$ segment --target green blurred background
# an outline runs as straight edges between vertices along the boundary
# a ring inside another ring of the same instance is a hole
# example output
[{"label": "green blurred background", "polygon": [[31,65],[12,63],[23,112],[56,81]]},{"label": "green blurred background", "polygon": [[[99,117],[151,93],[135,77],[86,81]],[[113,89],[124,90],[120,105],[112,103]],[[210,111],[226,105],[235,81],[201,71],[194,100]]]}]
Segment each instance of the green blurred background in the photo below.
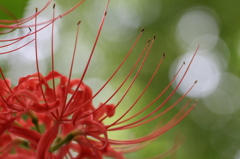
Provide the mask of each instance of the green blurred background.
[{"label": "green blurred background", "polygon": [[[111,0],[109,7],[108,14],[90,67],[85,79],[86,83],[90,85],[95,93],[117,67],[126,54],[142,28],[146,29],[129,59],[125,62],[124,66],[103,92],[95,99],[94,104],[98,105],[99,102],[103,102],[112,94],[127,75],[145,45],[147,39],[157,35],[156,39],[148,59],[133,87],[116,112],[119,116],[134,102],[149,80],[163,52],[167,53],[166,57],[156,77],[145,94],[129,115],[130,116],[153,100],[167,85],[183,61],[188,62],[199,44],[200,46],[198,53],[181,87],[164,107],[162,111],[172,104],[198,79],[198,83],[187,97],[200,100],[195,109],[181,122],[141,151],[128,154],[127,156],[134,159],[150,157],[166,151],[174,144],[175,139],[179,134],[187,139],[176,152],[165,158],[190,159],[240,159],[240,110],[240,67],[239,63],[240,57],[240,13],[239,9],[240,1],[236,0],[148,0]],[[56,66],[56,70],[68,76],[71,57],[73,50],[76,32],[76,22],[82,20],[73,73],[75,77],[80,77],[93,44],[107,0],[90,0],[84,2],[78,9],[63,18],[56,21],[54,38]],[[6,76],[12,80],[13,84],[17,83],[18,78],[37,71],[34,67],[34,46],[8,55],[0,55],[0,65],[5,71]],[[139,137],[150,132],[155,128],[162,125],[174,116],[189,99],[185,99],[176,107],[161,118],[141,127],[128,131],[112,133],[110,137],[130,138]],[[18,18],[33,14],[36,7],[42,8],[46,1],[31,0],[27,1],[21,1],[1,0],[0,4],[6,8]],[[45,75],[50,69],[51,27],[48,27],[38,35],[41,71]],[[61,14],[79,1],[67,1],[56,0],[56,15]],[[52,18],[52,3],[38,18],[39,22]],[[1,40],[24,34],[28,29],[20,29],[13,33],[0,36]],[[152,110],[165,100],[175,87],[171,87],[150,109]],[[117,103],[127,85],[110,102]],[[1,19],[13,19],[3,12],[0,12]],[[1,52],[12,49],[11,47],[2,49]],[[134,76],[133,74],[127,83],[128,85]],[[151,110],[147,110],[144,114],[148,114]]]}]

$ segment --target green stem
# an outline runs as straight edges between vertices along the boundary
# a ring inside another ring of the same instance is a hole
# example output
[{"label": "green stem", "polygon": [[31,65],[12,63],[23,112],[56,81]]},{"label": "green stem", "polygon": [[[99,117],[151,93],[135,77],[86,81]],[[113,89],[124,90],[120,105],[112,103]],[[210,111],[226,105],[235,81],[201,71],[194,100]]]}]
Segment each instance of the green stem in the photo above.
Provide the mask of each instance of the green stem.
[{"label": "green stem", "polygon": [[73,133],[71,133],[67,135],[64,139],[60,141],[55,145],[50,148],[50,152],[53,152],[60,148],[61,146],[70,142],[71,140],[72,142],[72,140],[75,136],[75,134]]},{"label": "green stem", "polygon": [[13,144],[14,143],[18,145],[27,149],[30,148],[29,142],[25,140],[21,139],[17,139],[13,140]]},{"label": "green stem", "polygon": [[38,123],[38,118],[36,117],[37,118],[32,118],[32,121],[35,126],[37,131],[41,134],[41,130],[40,127]]},{"label": "green stem", "polygon": [[41,130],[39,125],[38,122],[38,117],[33,113],[35,112],[29,111],[28,113],[32,120],[32,122],[35,126],[37,131],[41,134]]}]

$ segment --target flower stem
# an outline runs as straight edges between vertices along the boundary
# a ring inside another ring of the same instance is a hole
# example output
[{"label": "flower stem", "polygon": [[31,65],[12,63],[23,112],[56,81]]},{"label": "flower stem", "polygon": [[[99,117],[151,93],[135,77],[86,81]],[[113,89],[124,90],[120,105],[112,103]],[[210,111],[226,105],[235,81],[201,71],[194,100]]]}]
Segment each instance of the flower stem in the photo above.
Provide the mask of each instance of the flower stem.
[{"label": "flower stem", "polygon": [[60,148],[61,146],[70,142],[75,136],[75,134],[73,133],[68,134],[63,140],[61,140],[55,145],[50,148],[50,152],[53,152]]},{"label": "flower stem", "polygon": [[38,119],[36,115],[35,116],[34,112],[30,111],[28,113],[32,120],[32,122],[35,126],[37,131],[41,134],[41,130],[39,124],[38,123]]}]

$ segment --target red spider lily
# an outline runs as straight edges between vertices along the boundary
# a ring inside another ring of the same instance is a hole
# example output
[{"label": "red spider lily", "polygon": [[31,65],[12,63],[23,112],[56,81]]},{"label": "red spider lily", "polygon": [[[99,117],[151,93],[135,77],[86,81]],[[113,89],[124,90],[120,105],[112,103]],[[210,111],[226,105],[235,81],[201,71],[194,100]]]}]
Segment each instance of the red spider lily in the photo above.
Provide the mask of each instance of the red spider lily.
[{"label": "red spider lily", "polygon": [[[52,69],[47,76],[41,75],[38,60],[37,36],[39,31],[37,20],[37,16],[41,11],[36,10],[36,14],[32,17],[26,18],[14,22],[22,24],[26,21],[35,18],[34,26],[36,65],[37,72],[28,76],[20,78],[18,84],[12,88],[10,80],[6,79],[1,69],[0,71],[2,78],[0,81],[0,137],[1,141],[0,146],[0,158],[33,158],[44,159],[71,158],[82,159],[87,158],[96,159],[100,159],[106,156],[118,159],[123,159],[125,153],[135,151],[147,145],[152,141],[179,123],[195,106],[196,102],[192,104],[189,102],[168,122],[144,136],[139,138],[126,140],[110,139],[108,133],[112,131],[119,131],[134,128],[150,122],[160,117],[168,112],[178,104],[188,93],[192,89],[196,82],[190,87],[188,91],[169,107],[159,113],[159,111],[172,97],[180,85],[188,71],[198,49],[197,49],[185,72],[180,81],[175,88],[161,104],[151,112],[139,119],[138,117],[154,104],[170,87],[178,75],[178,72],[182,71],[183,65],[172,80],[159,95],[140,111],[130,117],[126,117],[128,113],[132,110],[147,90],[158,71],[165,56],[163,55],[149,81],[134,103],[130,105],[128,109],[114,121],[110,124],[104,124],[107,119],[117,115],[117,109],[130,90],[137,79],[149,55],[156,36],[148,40],[128,74],[111,96],[97,107],[94,107],[92,102],[97,95],[105,88],[122,67],[130,55],[145,29],[142,29],[139,35],[127,54],[118,67],[112,74],[103,86],[94,94],[89,86],[84,83],[83,81],[90,65],[107,13],[108,1],[93,47],[83,73],[80,78],[72,79],[72,72],[77,43],[77,39],[80,26],[80,21],[78,26],[69,76],[67,77],[54,70],[54,55],[52,50]],[[124,93],[116,104],[110,104],[108,103],[119,91],[123,86],[136,69],[137,71],[132,80]],[[167,152],[154,158],[160,158],[175,150],[180,142],[176,142],[175,146]],[[45,27],[51,24],[54,29],[54,22],[57,18],[53,16],[52,20],[48,21]],[[13,26],[8,28],[15,29],[17,25]],[[29,27],[33,25],[26,26],[22,25],[22,27]],[[82,1],[76,5],[81,5]],[[52,48],[53,46],[53,36],[52,38]]]}]

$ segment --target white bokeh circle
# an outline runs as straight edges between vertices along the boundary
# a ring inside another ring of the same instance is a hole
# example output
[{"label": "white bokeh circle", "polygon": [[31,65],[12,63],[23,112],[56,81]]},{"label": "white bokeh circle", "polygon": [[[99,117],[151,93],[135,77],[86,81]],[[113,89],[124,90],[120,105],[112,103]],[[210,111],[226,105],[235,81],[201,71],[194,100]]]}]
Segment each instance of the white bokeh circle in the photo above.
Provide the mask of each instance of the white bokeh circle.
[{"label": "white bokeh circle", "polygon": [[[221,68],[217,65],[219,64],[215,61],[216,57],[215,56],[210,54],[206,51],[198,51],[197,55],[196,55],[192,64],[178,90],[181,94],[184,94],[191,86],[194,82],[196,80],[198,80],[198,82],[191,91],[188,95],[189,97],[200,98],[205,97],[212,93],[217,87],[219,83],[221,75]],[[171,67],[170,76],[170,78],[172,78],[185,60],[187,66],[193,56],[194,50],[191,52],[187,53],[183,55],[179,58],[175,60]],[[183,69],[176,78],[175,87],[183,75],[184,71]],[[186,65],[185,68],[187,67]]]}]

